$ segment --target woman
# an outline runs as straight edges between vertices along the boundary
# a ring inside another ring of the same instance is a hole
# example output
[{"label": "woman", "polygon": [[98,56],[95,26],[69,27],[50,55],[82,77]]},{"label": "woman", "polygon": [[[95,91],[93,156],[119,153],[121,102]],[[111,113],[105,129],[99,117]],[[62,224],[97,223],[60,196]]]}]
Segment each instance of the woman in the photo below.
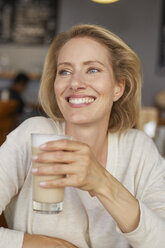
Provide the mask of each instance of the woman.
[{"label": "woman", "polygon": [[[143,133],[131,128],[136,124],[140,103],[141,86],[140,67],[140,62],[136,54],[119,38],[104,28],[92,25],[81,25],[73,27],[69,32],[59,34],[53,42],[49,50],[43,73],[40,91],[40,97],[43,108],[50,118],[34,117],[26,121],[8,136],[6,143],[1,148],[0,184],[1,188],[0,196],[1,210],[5,210],[5,214],[10,230],[1,229],[0,247],[4,247],[8,241],[8,247],[36,247],[74,247],[85,248],[89,247],[96,248],[126,248],[130,247],[139,248],[164,247],[165,239],[164,235],[165,225],[165,186],[164,177],[165,173],[164,162],[152,141]],[[33,212],[31,207],[32,203],[31,188],[31,165],[30,134],[34,132],[64,134],[72,136],[73,140],[65,140],[50,142],[41,147],[42,153],[33,158],[33,162],[50,163],[47,167],[39,167],[37,171],[32,169],[33,175],[68,175],[63,178],[50,181],[43,181],[40,186],[44,188],[66,187],[63,212],[57,215],[41,215]]]}]

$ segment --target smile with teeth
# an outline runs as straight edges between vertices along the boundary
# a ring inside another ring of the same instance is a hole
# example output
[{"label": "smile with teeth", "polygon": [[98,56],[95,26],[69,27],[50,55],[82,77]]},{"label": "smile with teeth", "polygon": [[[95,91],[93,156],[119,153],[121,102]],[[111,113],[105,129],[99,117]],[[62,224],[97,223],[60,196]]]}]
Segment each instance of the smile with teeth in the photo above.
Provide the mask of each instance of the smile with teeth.
[{"label": "smile with teeth", "polygon": [[68,102],[73,104],[77,104],[90,103],[94,102],[95,99],[92,97],[86,97],[78,98],[74,98],[70,97],[72,98],[68,98]]}]

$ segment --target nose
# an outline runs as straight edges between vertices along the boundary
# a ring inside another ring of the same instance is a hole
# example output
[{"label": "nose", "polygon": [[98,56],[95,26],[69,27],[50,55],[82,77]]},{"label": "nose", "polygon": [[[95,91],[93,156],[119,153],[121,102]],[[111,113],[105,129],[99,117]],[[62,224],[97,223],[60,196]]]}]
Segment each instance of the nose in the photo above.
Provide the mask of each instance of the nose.
[{"label": "nose", "polygon": [[84,78],[81,72],[75,72],[77,73],[73,73],[71,78],[70,81],[70,89],[74,91],[79,91],[77,90],[85,89],[86,87],[85,79]]}]

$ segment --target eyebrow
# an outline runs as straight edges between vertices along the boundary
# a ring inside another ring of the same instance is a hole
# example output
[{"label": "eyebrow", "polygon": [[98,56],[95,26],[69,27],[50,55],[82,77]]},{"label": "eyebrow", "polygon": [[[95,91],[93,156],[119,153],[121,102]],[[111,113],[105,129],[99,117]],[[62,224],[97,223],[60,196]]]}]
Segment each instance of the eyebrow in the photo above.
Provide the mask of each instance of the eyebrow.
[{"label": "eyebrow", "polygon": [[[84,65],[87,65],[97,63],[103,66],[105,65],[100,61],[96,60],[90,60],[88,61],[83,62]],[[72,66],[72,63],[68,62],[60,62],[62,63],[58,63],[57,66],[58,67],[62,65],[71,66]]]},{"label": "eyebrow", "polygon": [[57,67],[61,65],[67,65],[71,66],[72,64],[68,62],[60,62],[62,63],[58,63],[57,66]]},{"label": "eyebrow", "polygon": [[101,61],[95,60],[90,60],[83,63],[86,65],[96,63],[100,64],[100,65],[104,66],[104,65]]}]

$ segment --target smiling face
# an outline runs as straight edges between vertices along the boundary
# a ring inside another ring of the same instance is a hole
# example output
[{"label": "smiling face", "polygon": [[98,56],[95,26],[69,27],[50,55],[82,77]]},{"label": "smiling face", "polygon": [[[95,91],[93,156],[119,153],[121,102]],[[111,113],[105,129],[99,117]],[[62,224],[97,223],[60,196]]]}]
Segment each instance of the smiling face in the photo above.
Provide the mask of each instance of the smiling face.
[{"label": "smiling face", "polygon": [[76,37],[68,41],[60,50],[57,63],[57,73],[54,86],[57,102],[67,124],[95,124],[100,122],[102,124],[108,125],[110,114],[113,102],[118,100],[122,94],[124,89],[123,83],[115,83],[114,77],[107,48],[105,46],[91,38],[87,37]]}]

